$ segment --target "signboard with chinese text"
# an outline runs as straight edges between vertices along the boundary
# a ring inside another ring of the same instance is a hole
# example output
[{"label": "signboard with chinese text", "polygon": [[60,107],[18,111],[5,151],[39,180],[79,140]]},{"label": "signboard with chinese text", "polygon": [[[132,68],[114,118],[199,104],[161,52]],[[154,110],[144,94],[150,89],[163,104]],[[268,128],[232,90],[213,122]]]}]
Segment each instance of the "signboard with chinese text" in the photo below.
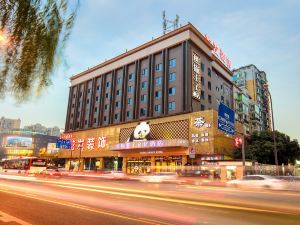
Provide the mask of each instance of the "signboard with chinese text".
[{"label": "signboard with chinese text", "polygon": [[222,103],[221,102],[219,106],[218,117],[218,129],[228,134],[233,135],[235,134],[235,128],[234,123],[235,119],[235,115],[234,111]]},{"label": "signboard with chinese text", "polygon": [[211,40],[209,36],[206,33],[205,38],[214,46],[214,50],[213,48],[212,52],[227,68],[231,70],[231,66],[232,62],[230,58],[223,52],[222,48],[219,47],[218,44]]},{"label": "signboard with chinese text", "polygon": [[193,66],[192,64],[193,69],[192,86],[192,97],[200,101],[201,97],[201,80],[200,67],[201,65],[200,58],[197,54],[193,52]]},{"label": "signboard with chinese text", "polygon": [[69,149],[71,149],[72,144],[70,140],[61,139],[57,139],[56,144],[56,148]]}]

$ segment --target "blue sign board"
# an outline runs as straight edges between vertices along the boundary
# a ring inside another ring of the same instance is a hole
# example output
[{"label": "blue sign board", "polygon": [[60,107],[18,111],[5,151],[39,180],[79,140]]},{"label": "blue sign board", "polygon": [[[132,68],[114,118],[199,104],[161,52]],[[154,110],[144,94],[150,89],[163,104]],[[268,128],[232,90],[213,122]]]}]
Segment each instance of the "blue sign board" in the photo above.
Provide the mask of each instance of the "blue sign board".
[{"label": "blue sign board", "polygon": [[57,139],[56,144],[56,148],[69,149],[71,149],[71,140]]},{"label": "blue sign board", "polygon": [[234,124],[235,118],[235,114],[233,110],[222,103],[221,102],[219,106],[218,117],[218,129],[223,131],[231,135],[234,135],[235,133],[235,128]]}]

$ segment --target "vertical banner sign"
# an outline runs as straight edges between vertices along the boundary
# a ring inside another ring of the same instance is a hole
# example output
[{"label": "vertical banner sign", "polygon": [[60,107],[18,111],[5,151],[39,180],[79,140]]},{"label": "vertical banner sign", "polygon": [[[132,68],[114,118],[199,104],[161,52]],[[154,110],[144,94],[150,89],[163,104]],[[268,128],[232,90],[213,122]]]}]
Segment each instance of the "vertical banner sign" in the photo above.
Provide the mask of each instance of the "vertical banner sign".
[{"label": "vertical banner sign", "polygon": [[189,158],[190,158],[194,159],[195,157],[196,152],[194,147],[190,147],[189,150]]},{"label": "vertical banner sign", "polygon": [[235,117],[234,119],[235,114],[234,111],[222,103],[221,102],[219,106],[218,117],[218,129],[227,133],[227,134],[234,135],[235,133],[235,129],[234,125]]},{"label": "vertical banner sign", "polygon": [[200,65],[201,65],[200,58],[197,54],[193,52],[193,71],[192,88],[192,97],[200,101],[201,95],[201,82]]}]

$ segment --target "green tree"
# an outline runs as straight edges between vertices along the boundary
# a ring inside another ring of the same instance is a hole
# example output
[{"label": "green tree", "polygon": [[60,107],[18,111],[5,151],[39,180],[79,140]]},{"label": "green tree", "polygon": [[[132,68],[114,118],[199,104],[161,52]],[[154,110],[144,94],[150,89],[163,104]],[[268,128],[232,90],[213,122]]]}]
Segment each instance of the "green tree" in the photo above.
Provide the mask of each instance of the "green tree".
[{"label": "green tree", "polygon": [[51,84],[51,74],[55,66],[58,62],[73,25],[78,5],[78,1],[73,5],[74,9],[70,6],[67,0],[0,0],[0,31],[7,41],[4,45],[0,43],[0,99],[5,97],[6,93],[12,94],[19,103],[28,100],[33,93],[39,94],[45,88]]},{"label": "green tree", "polygon": [[[246,138],[245,152],[245,156],[247,160],[256,161],[260,163],[275,164],[273,142],[273,132],[269,131],[264,131],[258,132],[253,133],[250,137]],[[277,131],[276,130],[275,135],[277,144],[278,156],[278,160],[279,164],[283,164],[294,163],[296,159],[300,157],[300,149],[299,144],[297,140],[290,140],[289,136]],[[234,159],[242,159],[241,153],[241,149],[239,148],[234,151]]]}]

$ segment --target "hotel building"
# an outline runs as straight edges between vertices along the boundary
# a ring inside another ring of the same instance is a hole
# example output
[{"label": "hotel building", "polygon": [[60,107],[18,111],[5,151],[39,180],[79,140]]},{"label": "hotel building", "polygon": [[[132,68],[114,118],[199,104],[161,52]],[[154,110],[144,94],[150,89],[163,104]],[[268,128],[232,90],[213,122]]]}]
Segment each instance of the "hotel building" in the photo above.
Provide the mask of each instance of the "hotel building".
[{"label": "hotel building", "polygon": [[[233,109],[233,94],[232,73],[222,54],[220,58],[213,54],[215,47],[209,39],[198,31],[191,23],[182,27],[80,73],[71,77],[65,131],[61,138],[72,140],[72,151],[66,149],[60,151],[59,158],[65,158],[68,167],[70,158],[72,162],[81,160],[80,169],[119,169],[129,173],[146,173],[149,167],[156,166],[156,170],[163,170],[172,171],[179,167],[192,163],[200,165],[210,160],[222,160],[231,156],[233,148],[233,136],[229,136],[217,129],[217,112],[220,102]],[[139,141],[134,133],[147,132],[147,137]]]}]

